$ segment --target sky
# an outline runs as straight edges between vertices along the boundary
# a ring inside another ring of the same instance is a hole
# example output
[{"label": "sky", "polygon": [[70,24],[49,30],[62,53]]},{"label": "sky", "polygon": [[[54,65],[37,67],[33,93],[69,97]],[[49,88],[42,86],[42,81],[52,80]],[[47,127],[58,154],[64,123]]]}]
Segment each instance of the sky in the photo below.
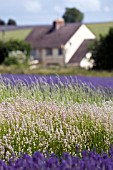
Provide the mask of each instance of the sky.
[{"label": "sky", "polygon": [[84,13],[84,18],[83,22],[86,23],[105,22],[109,21],[113,21],[113,0],[0,0],[0,19],[4,20],[6,23],[10,18],[16,20],[17,24],[20,25],[43,25],[52,24],[53,21],[57,18],[61,18],[65,11],[66,6],[67,7],[71,8],[74,7],[78,9],[82,12]]}]

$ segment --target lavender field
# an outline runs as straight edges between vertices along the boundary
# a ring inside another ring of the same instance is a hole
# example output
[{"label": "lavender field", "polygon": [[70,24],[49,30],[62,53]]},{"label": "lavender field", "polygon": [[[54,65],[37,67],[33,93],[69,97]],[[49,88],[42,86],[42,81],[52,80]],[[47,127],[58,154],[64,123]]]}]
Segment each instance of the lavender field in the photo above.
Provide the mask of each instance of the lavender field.
[{"label": "lavender field", "polygon": [[113,150],[112,146],[113,142],[113,78],[104,78],[76,76],[60,76],[18,75],[1,75],[0,78],[0,160],[0,170],[21,170],[28,169],[32,170],[45,169],[49,170],[50,169],[69,170],[73,169],[78,170],[90,170],[88,169],[97,170],[109,170],[113,169]]},{"label": "lavender field", "polygon": [[47,76],[39,75],[30,75],[26,74],[28,75],[22,74],[23,75],[19,74],[18,75],[12,74],[14,75],[10,74],[2,74],[1,77],[2,81],[3,79],[7,80],[6,79],[10,80],[14,83],[16,81],[21,80],[27,84],[36,83],[36,82],[41,80],[42,81],[46,82],[50,84],[52,80],[52,82],[58,84],[59,80],[64,84],[65,83],[69,83],[67,82],[74,83],[78,82],[80,83],[84,83],[88,85],[91,85],[96,87],[100,87],[113,88],[113,78],[111,77],[96,77],[92,76],[94,77],[88,76],[65,76],[45,75]]}]

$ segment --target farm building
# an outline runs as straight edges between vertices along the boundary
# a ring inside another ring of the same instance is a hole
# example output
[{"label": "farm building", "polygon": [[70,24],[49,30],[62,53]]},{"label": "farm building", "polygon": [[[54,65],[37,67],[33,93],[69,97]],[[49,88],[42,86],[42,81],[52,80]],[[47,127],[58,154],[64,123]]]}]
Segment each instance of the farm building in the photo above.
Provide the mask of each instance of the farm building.
[{"label": "farm building", "polygon": [[91,41],[95,39],[95,35],[88,29],[86,25],[78,23],[65,23],[63,19],[58,19],[53,22],[53,25],[42,26],[38,26],[33,29],[31,33],[27,36],[25,40],[31,44],[33,50],[32,52],[33,58],[38,60],[45,65],[54,64],[62,65],[69,64],[76,65],[80,65],[80,63],[84,57],[85,57],[88,52],[88,48]]},{"label": "farm building", "polygon": [[32,45],[32,57],[33,61],[34,59],[40,62],[45,65],[55,64],[62,65],[72,65],[83,66],[85,63],[87,66],[87,62],[84,60],[85,56],[90,56],[88,52],[88,48],[91,42],[95,39],[95,35],[87,26],[87,25],[79,23],[65,23],[63,19],[56,19],[53,23],[52,25],[45,25],[25,26],[0,26],[0,34],[1,40],[6,39],[4,40],[16,39],[20,40],[23,39]]}]

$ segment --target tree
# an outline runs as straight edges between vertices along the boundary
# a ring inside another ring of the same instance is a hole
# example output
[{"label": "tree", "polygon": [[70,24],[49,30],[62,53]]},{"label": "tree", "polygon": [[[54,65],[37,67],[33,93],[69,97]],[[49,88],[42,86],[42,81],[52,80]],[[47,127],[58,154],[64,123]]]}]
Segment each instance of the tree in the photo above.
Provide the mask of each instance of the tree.
[{"label": "tree", "polygon": [[26,42],[22,40],[21,41],[19,40],[11,40],[7,42],[5,42],[5,45],[8,50],[8,52],[14,51],[18,51],[18,50],[23,52],[27,54],[25,55],[29,57],[31,53],[31,48],[30,44],[29,44]]},{"label": "tree", "polygon": [[5,45],[5,42],[4,44],[1,40],[0,43],[0,64],[4,62],[6,56],[7,58],[8,55],[8,50]]},{"label": "tree", "polygon": [[93,46],[92,49],[92,57],[90,57],[94,60],[94,64],[93,69],[104,70],[112,70],[113,68],[113,28],[110,28],[108,34],[105,36],[100,36],[99,40],[97,40],[95,41]]},{"label": "tree", "polygon": [[84,14],[77,9],[75,8],[66,8],[66,10],[62,17],[64,18],[65,22],[69,23],[78,22],[82,22],[84,17]]},{"label": "tree", "polygon": [[11,19],[9,19],[7,23],[7,25],[17,25],[15,20]]},{"label": "tree", "polygon": [[0,25],[5,25],[5,20],[4,22],[1,18],[0,20]]},{"label": "tree", "polygon": [[[18,58],[20,61],[22,57],[24,59],[25,57],[25,60],[26,64],[29,59],[31,52],[31,48],[30,44],[26,43],[28,42],[15,40],[9,40],[11,41],[3,42],[0,41],[0,64],[5,62],[7,61],[7,65],[9,61],[10,63],[14,62],[12,63],[16,62],[17,64],[18,60],[17,62]],[[12,54],[12,58],[11,56]],[[15,54],[15,58],[14,56]]]}]

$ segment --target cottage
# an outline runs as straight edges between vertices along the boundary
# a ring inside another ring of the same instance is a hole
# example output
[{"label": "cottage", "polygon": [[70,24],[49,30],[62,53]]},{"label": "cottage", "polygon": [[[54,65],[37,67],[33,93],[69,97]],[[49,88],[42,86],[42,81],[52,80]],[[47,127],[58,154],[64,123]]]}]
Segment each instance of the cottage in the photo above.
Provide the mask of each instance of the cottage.
[{"label": "cottage", "polygon": [[45,65],[54,64],[62,65],[69,64],[76,65],[80,65],[80,63],[85,56],[88,51],[87,52],[88,48],[90,42],[95,39],[95,35],[86,27],[86,25],[79,23],[65,23],[63,19],[58,19],[53,22],[53,25],[49,25],[39,26],[35,27],[29,35],[27,36],[26,41],[30,43],[32,47],[33,50],[32,51],[33,58],[38,60]]}]

